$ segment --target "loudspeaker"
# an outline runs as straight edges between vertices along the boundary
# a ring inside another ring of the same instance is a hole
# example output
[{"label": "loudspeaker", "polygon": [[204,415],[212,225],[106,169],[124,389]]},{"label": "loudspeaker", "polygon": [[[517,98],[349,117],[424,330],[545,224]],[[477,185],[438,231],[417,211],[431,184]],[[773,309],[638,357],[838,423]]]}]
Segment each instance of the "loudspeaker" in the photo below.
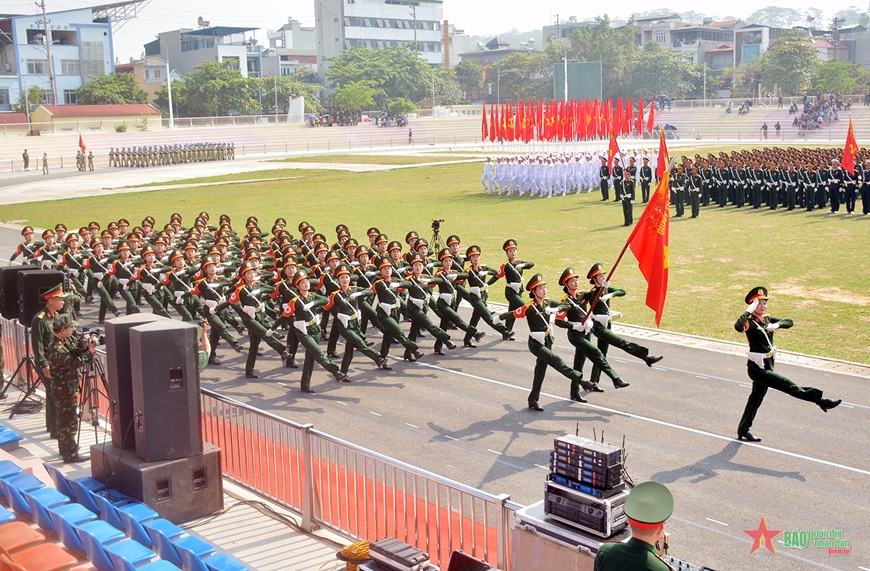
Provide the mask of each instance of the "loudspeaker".
[{"label": "loudspeaker", "polygon": [[105,329],[106,337],[107,371],[108,390],[110,405],[109,419],[112,429],[112,444],[121,450],[135,448],[135,434],[132,423],[134,417],[133,388],[130,343],[130,328],[157,321],[167,321],[167,318],[148,313],[139,313],[120,317],[107,321]]},{"label": "loudspeaker", "polygon": [[165,320],[130,328],[130,340],[136,449],[137,456],[145,462],[151,462],[176,459],[202,454],[203,444],[201,433],[198,357],[198,336],[199,328],[195,325],[174,320]]},{"label": "loudspeaker", "polygon": [[4,318],[11,320],[18,319],[19,313],[18,278],[18,274],[22,271],[33,269],[33,266],[10,266],[0,268],[0,312]]},{"label": "loudspeaker", "polygon": [[27,270],[18,273],[19,313],[18,317],[21,324],[29,327],[35,315],[45,308],[44,294],[54,287],[63,282],[64,273],[57,270]]}]

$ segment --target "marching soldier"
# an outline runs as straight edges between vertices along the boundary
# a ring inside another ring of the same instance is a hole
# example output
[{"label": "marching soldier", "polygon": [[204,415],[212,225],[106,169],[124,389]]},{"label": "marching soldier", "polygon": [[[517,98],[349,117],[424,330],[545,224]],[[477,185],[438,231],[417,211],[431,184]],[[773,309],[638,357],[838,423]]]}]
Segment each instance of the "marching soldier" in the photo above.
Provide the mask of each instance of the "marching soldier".
[{"label": "marching soldier", "polygon": [[602,201],[606,201],[609,200],[609,195],[608,180],[610,176],[610,169],[607,164],[607,157],[601,157],[601,165],[599,169],[599,174],[600,188],[602,196]]},{"label": "marching soldier", "polygon": [[216,262],[210,257],[206,257],[200,266],[199,275],[191,293],[200,297],[202,303],[198,305],[201,315],[209,322],[209,342],[211,349],[208,364],[218,366],[222,363],[216,359],[216,349],[220,338],[224,339],[237,353],[241,353],[242,348],[237,339],[228,331],[226,323],[229,317],[228,309],[229,304],[225,295],[226,289],[232,285],[232,281],[218,276]]},{"label": "marching soldier", "polygon": [[386,258],[379,258],[376,264],[380,273],[371,289],[376,295],[376,314],[383,336],[380,355],[383,359],[388,357],[391,344],[394,338],[406,348],[405,360],[416,361],[424,356],[416,343],[405,335],[398,322],[400,314],[401,302],[397,294],[400,285],[399,281],[393,279],[393,266],[390,260]]},{"label": "marching soldier", "polygon": [[635,188],[635,184],[629,169],[624,169],[623,173],[624,177],[621,187],[621,194],[620,196],[624,218],[624,226],[631,226],[633,223],[633,209]]},{"label": "marching soldier", "polygon": [[639,178],[641,185],[642,197],[643,203],[647,203],[649,201],[650,193],[650,186],[653,174],[652,169],[649,165],[649,158],[644,156],[642,160],[643,164],[640,169]]},{"label": "marching soldier", "polygon": [[18,244],[15,250],[10,257],[9,262],[9,266],[19,256],[23,256],[26,264],[32,263],[35,257],[39,247],[33,240],[34,230],[31,226],[26,226],[21,230],[21,234],[24,239],[24,241]]},{"label": "marching soldier", "polygon": [[[489,279],[488,285],[491,285],[503,277],[505,278],[505,287],[504,294],[509,306],[509,310],[512,311],[524,305],[524,302],[520,293],[523,288],[523,270],[534,268],[534,263],[522,261],[517,259],[517,241],[513,239],[507,239],[503,245],[503,249],[509,260],[502,265],[494,277]],[[503,325],[509,330],[513,330],[514,318],[508,318]],[[470,254],[466,254],[470,259]]]}]

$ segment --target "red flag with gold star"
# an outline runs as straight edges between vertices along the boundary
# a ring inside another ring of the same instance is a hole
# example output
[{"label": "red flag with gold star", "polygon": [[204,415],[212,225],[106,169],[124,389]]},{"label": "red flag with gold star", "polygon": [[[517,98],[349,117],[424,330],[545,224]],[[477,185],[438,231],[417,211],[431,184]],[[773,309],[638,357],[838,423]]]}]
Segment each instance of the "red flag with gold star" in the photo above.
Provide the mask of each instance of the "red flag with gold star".
[{"label": "red flag with gold star", "polygon": [[612,172],[612,166],[614,158],[619,154],[619,148],[614,130],[611,127],[610,141],[608,149],[608,167]]},{"label": "red flag with gold star", "polygon": [[656,176],[661,179],[663,175],[668,169],[669,158],[663,128],[660,132],[660,141],[657,164],[656,167]]},{"label": "red flag with gold star", "polygon": [[486,105],[484,101],[483,105],[482,118],[482,141],[485,142],[489,135],[488,133],[488,129],[486,111]]},{"label": "red flag with gold star", "polygon": [[846,139],[845,146],[841,163],[842,167],[854,176],[855,158],[858,152],[858,146],[855,139],[852,121],[850,116],[849,126]]},{"label": "red flag with gold star", "polygon": [[[86,152],[86,147],[83,141],[82,134],[80,133],[79,141],[78,145],[84,153],[85,150]],[[851,118],[850,120],[850,126],[851,124]]]}]

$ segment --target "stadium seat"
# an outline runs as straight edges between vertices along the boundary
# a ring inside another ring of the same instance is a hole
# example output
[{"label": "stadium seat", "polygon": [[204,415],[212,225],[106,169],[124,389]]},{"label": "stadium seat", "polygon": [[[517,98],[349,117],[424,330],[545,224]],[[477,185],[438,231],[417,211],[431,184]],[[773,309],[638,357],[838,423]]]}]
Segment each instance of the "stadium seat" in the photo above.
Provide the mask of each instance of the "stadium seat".
[{"label": "stadium seat", "polygon": [[104,543],[121,540],[125,537],[124,531],[113,527],[105,521],[95,519],[76,525],[70,522],[62,512],[52,510],[50,514],[59,538],[67,548],[76,551],[86,551],[81,538],[83,529],[87,531],[98,541]]},{"label": "stadium seat", "polygon": [[78,563],[76,558],[55,544],[51,543],[42,543],[11,555],[0,547],[0,571],[62,571],[69,568]]},{"label": "stadium seat", "polygon": [[179,571],[179,568],[167,561],[163,560],[159,560],[145,564],[139,567],[135,567],[128,561],[113,553],[109,552],[110,557],[114,563],[116,571]]},{"label": "stadium seat", "polygon": [[184,535],[183,529],[163,518],[157,518],[144,522],[140,522],[125,512],[119,512],[119,516],[124,523],[129,536],[146,546],[153,549],[154,545],[151,536],[151,532],[148,531],[149,528],[158,529],[165,535],[171,539],[175,539]]},{"label": "stadium seat", "polygon": [[115,506],[103,496],[99,494],[91,494],[100,510],[101,519],[120,529],[124,529],[129,537],[133,538],[132,532],[120,517],[119,512],[123,512],[141,523],[158,517],[158,513],[142,503],[133,501],[119,506]]},{"label": "stadium seat", "polygon": [[11,430],[0,431],[0,448],[9,451],[19,448],[19,442],[24,438],[17,433]]},{"label": "stadium seat", "polygon": [[172,540],[155,528],[149,528],[148,530],[154,545],[154,549],[161,558],[179,566],[183,565],[182,564],[177,548],[183,547],[194,553],[197,557],[201,559],[210,555],[216,552],[216,548],[197,537],[187,535],[176,539]]},{"label": "stadium seat", "polygon": [[15,514],[11,512],[6,508],[0,505],[0,525],[14,521],[16,518]]},{"label": "stadium seat", "polygon": [[0,526],[0,546],[8,552],[13,553],[41,542],[45,540],[45,536],[35,530],[25,523],[17,521]]},{"label": "stadium seat", "polygon": [[0,463],[0,479],[7,479],[13,476],[20,475],[24,470],[21,468],[11,460],[2,460]]},{"label": "stadium seat", "polygon": [[81,540],[89,560],[100,571],[116,571],[115,567],[110,554],[125,559],[134,567],[150,561],[156,557],[156,553],[134,540],[126,539],[117,542],[104,545],[100,540],[82,526],[78,528]]},{"label": "stadium seat", "polygon": [[[44,461],[43,465],[53,482],[58,491],[66,495],[72,500],[76,500],[76,496],[74,491],[69,482],[70,478],[68,478],[56,467]],[[94,478],[85,476],[74,480],[90,491],[95,491],[105,488],[105,484]]]},{"label": "stadium seat", "polygon": [[225,553],[218,553],[203,560],[196,556],[194,552],[187,549],[182,546],[178,546],[177,549],[182,562],[184,571],[249,571],[248,567]]},{"label": "stadium seat", "polygon": [[68,503],[58,506],[50,507],[43,504],[38,496],[34,496],[32,493],[24,492],[23,495],[31,511],[31,514],[39,527],[45,531],[54,531],[55,527],[54,522],[51,518],[50,510],[62,510],[73,524],[77,524],[96,519],[96,515],[89,511],[78,503]]},{"label": "stadium seat", "polygon": [[[42,504],[48,507],[55,507],[69,502],[69,498],[53,488],[48,488],[31,474],[23,474],[6,480],[0,480],[0,487],[5,495],[8,503],[16,513],[24,515],[31,515],[30,509],[21,492],[28,492],[39,499]],[[22,488],[16,487],[16,483],[24,484]]]}]

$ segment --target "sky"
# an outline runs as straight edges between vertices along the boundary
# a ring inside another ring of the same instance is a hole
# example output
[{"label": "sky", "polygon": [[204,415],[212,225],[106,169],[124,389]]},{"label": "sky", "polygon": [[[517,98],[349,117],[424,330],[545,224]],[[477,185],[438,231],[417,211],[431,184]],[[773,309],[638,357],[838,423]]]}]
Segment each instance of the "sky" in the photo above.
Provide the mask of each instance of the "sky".
[{"label": "sky", "polygon": [[[668,4],[652,4],[647,0],[623,0],[611,9],[605,10],[595,3],[581,3],[574,0],[555,0],[547,2],[530,2],[526,0],[444,0],[444,18],[467,34],[493,35],[516,28],[522,31],[538,28],[553,22],[557,13],[562,20],[574,15],[580,20],[587,20],[607,12],[611,19],[626,19],[633,13],[662,9],[680,12],[693,11],[714,17],[734,16],[745,18],[760,8],[769,5],[789,7],[800,11],[819,6],[818,2],[802,0],[760,2],[747,0],[732,0],[725,5],[718,4],[708,12],[705,4],[687,0],[664,0]],[[261,28],[254,35],[266,44],[266,30],[279,29],[291,16],[306,26],[314,26],[314,0],[292,0],[285,2],[222,0],[152,0],[139,11],[138,17],[125,23],[115,34],[114,53],[123,63],[142,54],[144,44],[152,40],[158,32],[182,28],[195,28],[199,16],[215,25]],[[29,14],[36,11],[35,4],[18,0],[4,0],[0,5],[0,13]],[[83,0],[46,0],[47,10],[56,11],[93,6],[99,2]],[[855,1],[836,1],[824,4],[825,22],[829,21],[837,11],[853,6]],[[860,10],[868,9],[865,3]]]}]

